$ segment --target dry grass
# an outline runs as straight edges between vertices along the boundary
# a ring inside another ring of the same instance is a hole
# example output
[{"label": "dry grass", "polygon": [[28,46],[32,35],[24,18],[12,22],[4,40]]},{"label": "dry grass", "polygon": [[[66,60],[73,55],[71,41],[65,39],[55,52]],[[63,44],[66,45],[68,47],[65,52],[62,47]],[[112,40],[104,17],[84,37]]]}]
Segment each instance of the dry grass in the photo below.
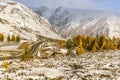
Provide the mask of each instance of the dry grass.
[{"label": "dry grass", "polygon": [[21,61],[28,61],[34,59],[34,57],[30,54],[23,54],[21,57]]}]

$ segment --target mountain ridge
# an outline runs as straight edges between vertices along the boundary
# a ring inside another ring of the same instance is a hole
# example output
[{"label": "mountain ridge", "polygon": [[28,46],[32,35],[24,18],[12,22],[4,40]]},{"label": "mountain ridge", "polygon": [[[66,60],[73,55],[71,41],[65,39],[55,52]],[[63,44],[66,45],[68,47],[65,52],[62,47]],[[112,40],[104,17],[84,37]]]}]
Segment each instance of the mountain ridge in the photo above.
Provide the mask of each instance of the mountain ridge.
[{"label": "mountain ridge", "polygon": [[42,9],[36,9],[36,11],[34,12],[36,12],[40,15],[47,19],[48,19],[49,22],[55,27],[57,32],[61,35],[66,38],[76,35],[76,34],[89,35],[93,36],[100,35],[104,34],[105,35],[112,38],[113,36],[118,37],[120,37],[120,29],[119,31],[120,27],[119,24],[120,24],[119,20],[120,18],[120,14],[118,13],[109,12],[105,11],[98,10],[82,9],[67,8],[63,7],[60,7],[51,12],[51,16],[48,17],[48,11],[50,14],[51,9],[50,11],[47,7],[45,11],[42,11]]}]

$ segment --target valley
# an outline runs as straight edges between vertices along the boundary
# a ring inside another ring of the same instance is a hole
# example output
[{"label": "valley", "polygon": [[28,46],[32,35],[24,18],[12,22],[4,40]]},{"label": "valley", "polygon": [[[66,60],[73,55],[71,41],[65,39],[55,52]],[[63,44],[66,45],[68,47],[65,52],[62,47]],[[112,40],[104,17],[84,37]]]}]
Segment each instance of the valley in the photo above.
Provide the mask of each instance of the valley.
[{"label": "valley", "polygon": [[58,8],[51,9],[48,7],[40,5],[41,6],[33,10],[20,3],[15,0],[0,0],[0,80],[120,80],[120,23],[120,14],[112,12],[99,10],[69,8],[61,6],[57,7]]},{"label": "valley", "polygon": [[[42,41],[38,41],[22,40],[19,42],[18,43],[14,42],[8,42],[10,43],[9,45],[5,44],[5,42],[1,42],[1,44],[4,43],[5,46],[1,46],[0,49],[0,54],[4,54],[0,56],[0,79],[3,80],[27,80],[93,80],[97,79],[106,80],[119,80],[120,78],[120,68],[119,70],[120,65],[119,61],[120,57],[120,51],[118,50],[112,50],[99,52],[92,52],[80,53],[80,55],[76,53],[77,54],[72,53],[72,54],[68,52],[67,48],[66,48],[61,45],[61,41],[52,40],[52,41],[47,38],[45,41],[45,39]],[[27,52],[25,51],[28,50]]]}]

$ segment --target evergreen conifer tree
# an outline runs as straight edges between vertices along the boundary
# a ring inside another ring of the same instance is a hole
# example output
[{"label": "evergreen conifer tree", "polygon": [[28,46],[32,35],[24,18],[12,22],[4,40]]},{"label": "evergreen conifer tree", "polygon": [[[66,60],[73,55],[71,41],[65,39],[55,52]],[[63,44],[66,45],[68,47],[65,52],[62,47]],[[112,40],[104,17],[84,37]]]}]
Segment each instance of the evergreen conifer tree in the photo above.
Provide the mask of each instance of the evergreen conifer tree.
[{"label": "evergreen conifer tree", "polygon": [[96,39],[93,43],[93,45],[91,51],[94,52],[98,51],[99,47],[97,42]]}]

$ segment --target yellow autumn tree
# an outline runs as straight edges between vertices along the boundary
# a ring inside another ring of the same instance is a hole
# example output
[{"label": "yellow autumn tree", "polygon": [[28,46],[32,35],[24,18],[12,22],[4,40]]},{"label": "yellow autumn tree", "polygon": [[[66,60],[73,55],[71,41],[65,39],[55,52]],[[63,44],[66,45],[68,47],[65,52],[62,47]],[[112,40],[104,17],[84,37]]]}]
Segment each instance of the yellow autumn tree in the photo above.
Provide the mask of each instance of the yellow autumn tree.
[{"label": "yellow autumn tree", "polygon": [[4,41],[4,37],[3,33],[0,33],[0,41]]},{"label": "yellow autumn tree", "polygon": [[75,47],[73,43],[72,39],[68,39],[66,43],[66,48],[69,49],[73,49]]},{"label": "yellow autumn tree", "polygon": [[79,44],[80,38],[81,40],[81,35],[77,34],[79,35],[77,35],[74,37],[73,38],[73,42],[74,46],[78,46]]},{"label": "yellow autumn tree", "polygon": [[99,39],[98,43],[99,47],[103,49],[104,45],[105,45],[107,37],[105,35],[101,35],[99,38]]},{"label": "yellow autumn tree", "polygon": [[105,41],[103,41],[101,45],[101,49],[103,50],[108,49],[106,48],[110,46],[107,45],[106,39]]},{"label": "yellow autumn tree", "polygon": [[12,42],[16,41],[16,38],[14,34],[13,33],[11,41],[14,41]]},{"label": "yellow autumn tree", "polygon": [[88,51],[91,51],[91,49],[93,45],[93,41],[95,40],[94,37],[88,37],[88,39],[86,47]]},{"label": "yellow autumn tree", "polygon": [[11,41],[10,34],[9,36],[8,34],[7,39],[8,42]]},{"label": "yellow autumn tree", "polygon": [[20,35],[17,35],[16,38],[16,42],[20,42]]},{"label": "yellow autumn tree", "polygon": [[77,53],[78,55],[82,53],[85,53],[86,52],[82,45],[83,45],[83,41],[81,40],[80,39],[79,44],[77,48]]},{"label": "yellow autumn tree", "polygon": [[109,47],[109,50],[116,50],[117,48],[117,44],[110,39],[109,39],[107,43]]},{"label": "yellow autumn tree", "polygon": [[96,40],[94,40],[91,50],[93,52],[97,52],[99,50],[99,46]]},{"label": "yellow autumn tree", "polygon": [[59,44],[59,48],[63,48],[64,43],[65,42],[61,40],[57,43]]}]

